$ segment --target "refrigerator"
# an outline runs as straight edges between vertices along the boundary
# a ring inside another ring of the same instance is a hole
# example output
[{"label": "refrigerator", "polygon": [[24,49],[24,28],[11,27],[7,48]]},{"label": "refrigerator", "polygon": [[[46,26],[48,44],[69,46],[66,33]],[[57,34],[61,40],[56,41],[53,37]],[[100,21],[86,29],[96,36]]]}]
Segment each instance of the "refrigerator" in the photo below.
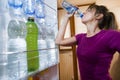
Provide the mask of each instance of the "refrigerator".
[{"label": "refrigerator", "polygon": [[[55,43],[55,38],[57,34],[58,30],[57,13],[57,0],[50,0],[52,1],[46,0],[0,0],[0,80],[28,80],[35,79],[30,76],[35,76],[37,75],[38,80],[59,80],[59,72],[58,68],[59,60],[59,51],[58,47]],[[38,32],[36,36],[38,37],[35,39],[33,37],[31,33],[30,37],[34,39],[30,39],[28,40],[32,42],[27,42],[26,38],[28,35],[29,30],[28,29],[26,23],[27,25],[28,19],[30,17],[34,18],[34,23],[36,24]],[[36,44],[34,49],[29,49],[27,48],[34,45],[31,44],[35,43],[33,40],[36,40]],[[29,72],[29,67],[35,67],[35,69],[31,69]],[[52,74],[56,75],[52,77]],[[36,65],[37,67],[34,66]],[[29,43],[29,47],[28,45]],[[44,72],[44,76],[43,74]]]}]

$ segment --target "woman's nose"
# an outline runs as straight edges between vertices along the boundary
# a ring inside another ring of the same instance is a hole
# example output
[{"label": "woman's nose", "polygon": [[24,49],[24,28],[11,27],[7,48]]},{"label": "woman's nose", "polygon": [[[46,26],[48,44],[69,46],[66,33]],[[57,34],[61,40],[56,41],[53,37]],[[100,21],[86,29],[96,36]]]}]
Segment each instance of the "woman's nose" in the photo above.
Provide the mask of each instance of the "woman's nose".
[{"label": "woman's nose", "polygon": [[83,12],[83,15],[85,15],[85,12]]}]

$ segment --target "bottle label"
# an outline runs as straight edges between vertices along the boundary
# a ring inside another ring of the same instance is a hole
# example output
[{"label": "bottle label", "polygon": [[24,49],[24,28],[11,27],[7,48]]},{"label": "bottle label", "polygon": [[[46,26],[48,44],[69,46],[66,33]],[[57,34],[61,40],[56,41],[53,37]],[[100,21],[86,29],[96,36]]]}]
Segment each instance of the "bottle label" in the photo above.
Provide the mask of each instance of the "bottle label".
[{"label": "bottle label", "polygon": [[71,14],[78,10],[78,8],[69,3],[65,1],[62,2],[62,7],[69,13]]}]

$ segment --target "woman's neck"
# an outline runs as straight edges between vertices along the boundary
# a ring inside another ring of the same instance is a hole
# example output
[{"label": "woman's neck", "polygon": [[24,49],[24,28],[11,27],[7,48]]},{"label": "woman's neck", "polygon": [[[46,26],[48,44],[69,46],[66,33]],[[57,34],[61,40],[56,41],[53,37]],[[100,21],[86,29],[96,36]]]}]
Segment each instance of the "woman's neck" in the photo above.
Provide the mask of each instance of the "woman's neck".
[{"label": "woman's neck", "polygon": [[93,36],[101,31],[101,29],[99,29],[98,25],[94,24],[89,24],[91,25],[87,25],[87,35],[85,36],[89,37]]}]

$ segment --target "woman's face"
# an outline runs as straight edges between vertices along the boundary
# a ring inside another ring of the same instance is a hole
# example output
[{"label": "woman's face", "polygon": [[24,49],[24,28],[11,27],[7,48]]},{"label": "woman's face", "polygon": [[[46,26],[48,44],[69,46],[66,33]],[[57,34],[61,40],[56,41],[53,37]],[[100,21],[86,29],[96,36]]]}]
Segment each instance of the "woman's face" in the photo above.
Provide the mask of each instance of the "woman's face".
[{"label": "woman's face", "polygon": [[93,21],[95,18],[95,14],[96,10],[94,9],[87,9],[84,13],[84,15],[82,19],[82,23],[86,24],[87,23]]}]

